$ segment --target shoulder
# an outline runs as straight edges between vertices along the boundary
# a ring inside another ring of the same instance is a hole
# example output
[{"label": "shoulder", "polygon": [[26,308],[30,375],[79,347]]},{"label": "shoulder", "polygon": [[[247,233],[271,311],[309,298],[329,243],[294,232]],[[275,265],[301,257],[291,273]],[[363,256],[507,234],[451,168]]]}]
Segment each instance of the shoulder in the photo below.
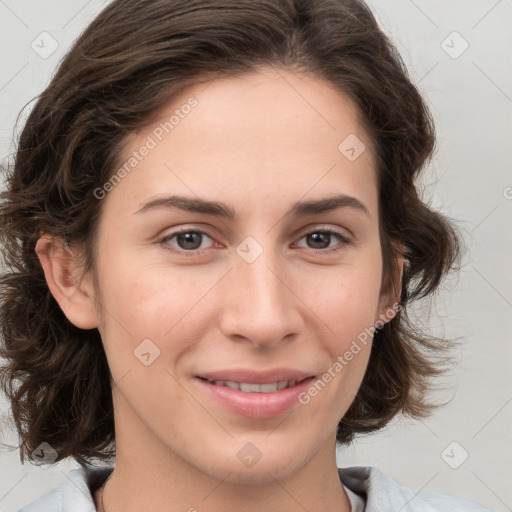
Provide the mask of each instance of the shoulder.
[{"label": "shoulder", "polygon": [[401,485],[378,469],[373,467],[350,467],[346,468],[338,468],[339,477],[343,484],[357,494],[363,496],[366,500],[365,512],[393,512],[398,510],[404,512],[492,512],[491,510],[482,506],[467,500],[430,491],[414,491]]},{"label": "shoulder", "polygon": [[103,483],[113,470],[111,466],[101,467],[86,466],[79,469],[73,470],[66,475],[66,479],[59,485],[51,489],[43,495],[22,508],[17,512],[96,512],[96,508],[94,502],[92,494]]}]

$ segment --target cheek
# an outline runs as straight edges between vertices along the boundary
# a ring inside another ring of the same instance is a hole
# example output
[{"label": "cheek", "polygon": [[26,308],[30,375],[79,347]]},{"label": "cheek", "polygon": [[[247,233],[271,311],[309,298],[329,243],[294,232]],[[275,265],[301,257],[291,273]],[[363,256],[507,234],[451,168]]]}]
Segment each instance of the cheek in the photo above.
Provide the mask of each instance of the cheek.
[{"label": "cheek", "polygon": [[101,332],[113,376],[123,375],[129,367],[139,369],[140,362],[136,359],[134,354],[143,341],[148,339],[156,346],[155,353],[159,353],[154,366],[174,367],[174,362],[186,350],[190,350],[194,340],[200,339],[198,330],[202,325],[197,316],[201,309],[201,300],[207,290],[213,286],[214,282],[195,279],[192,273],[179,268],[164,270],[161,266],[137,265],[119,258],[114,260],[116,264],[104,265],[102,275],[102,285],[104,312],[104,324]]},{"label": "cheek", "polygon": [[154,323],[155,317],[160,319],[159,325],[168,318],[168,330],[172,325],[172,318],[178,315],[188,302],[188,297],[193,291],[178,269],[166,269],[147,261],[135,251],[125,250],[107,245],[103,249],[103,254],[107,254],[109,258],[104,258],[100,270],[104,305],[112,314],[118,322],[117,328],[124,326],[128,330],[128,325],[144,330],[150,327],[156,327]]},{"label": "cheek", "polygon": [[[324,334],[320,339],[327,356],[324,361],[324,374],[329,389],[328,394],[332,394],[329,399],[336,403],[335,410],[342,410],[348,406],[357,392],[368,363],[374,331],[375,316],[378,309],[381,270],[378,260],[376,265],[354,265],[339,267],[319,284],[318,280],[306,284],[316,291],[309,295],[308,303],[318,319],[317,324]],[[304,293],[307,287],[303,287]]]},{"label": "cheek", "polygon": [[[374,319],[378,304],[379,287],[378,273],[359,273],[355,271],[346,273],[346,278],[335,284],[331,284],[328,292],[316,298],[315,306],[322,323],[328,326],[321,342],[326,355],[322,373],[303,399],[311,402],[311,413],[328,416],[333,422],[333,429],[354,399],[364,376],[369,360],[374,332]],[[331,404],[331,407],[325,408],[325,404]]]},{"label": "cheek", "polygon": [[381,275],[380,268],[377,263],[374,267],[351,264],[333,268],[323,276],[311,273],[309,277],[301,279],[300,289],[302,294],[314,313],[328,325],[335,334],[344,338],[355,334],[354,330],[372,326],[374,322],[374,318],[378,307]]}]

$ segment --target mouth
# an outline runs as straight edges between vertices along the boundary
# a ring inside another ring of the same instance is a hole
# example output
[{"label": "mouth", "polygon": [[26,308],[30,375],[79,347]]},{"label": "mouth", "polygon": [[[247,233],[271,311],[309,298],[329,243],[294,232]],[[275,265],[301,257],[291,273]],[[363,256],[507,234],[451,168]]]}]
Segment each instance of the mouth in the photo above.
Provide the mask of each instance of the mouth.
[{"label": "mouth", "polygon": [[282,380],[277,382],[265,383],[260,384],[256,383],[240,382],[225,380],[210,380],[203,377],[199,377],[200,379],[208,382],[214,385],[227,387],[231,389],[241,391],[245,393],[271,393],[292,387],[314,377],[307,377],[300,380]]},{"label": "mouth", "polygon": [[307,389],[316,376],[302,377],[298,379],[287,379],[263,382],[246,382],[242,380],[216,380],[197,376],[194,380],[198,386],[200,392],[206,396],[211,406],[219,406],[224,410],[239,417],[262,420],[276,417],[303,406],[299,398]]}]

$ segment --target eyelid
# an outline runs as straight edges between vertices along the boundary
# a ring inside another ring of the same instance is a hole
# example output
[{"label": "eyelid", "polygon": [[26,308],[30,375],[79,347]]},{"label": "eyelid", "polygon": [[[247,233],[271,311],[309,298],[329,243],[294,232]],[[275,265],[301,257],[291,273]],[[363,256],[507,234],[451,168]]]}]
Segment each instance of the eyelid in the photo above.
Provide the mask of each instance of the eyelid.
[{"label": "eyelid", "polygon": [[353,233],[347,228],[341,228],[340,226],[334,227],[328,224],[312,224],[299,231],[301,239],[304,235],[319,231],[326,231],[338,234],[343,237],[347,239],[353,239],[354,237]]}]

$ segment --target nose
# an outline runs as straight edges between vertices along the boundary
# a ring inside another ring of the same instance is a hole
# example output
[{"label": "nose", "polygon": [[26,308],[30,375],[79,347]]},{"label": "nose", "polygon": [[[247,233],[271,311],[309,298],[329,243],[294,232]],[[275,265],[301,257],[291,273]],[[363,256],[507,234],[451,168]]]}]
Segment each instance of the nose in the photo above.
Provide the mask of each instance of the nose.
[{"label": "nose", "polygon": [[298,287],[286,265],[271,249],[265,248],[258,258],[250,263],[237,255],[234,256],[234,267],[229,273],[224,283],[220,324],[224,335],[234,340],[245,340],[259,348],[272,348],[283,341],[292,339],[302,330],[303,318],[301,312],[306,306],[294,289]]}]

